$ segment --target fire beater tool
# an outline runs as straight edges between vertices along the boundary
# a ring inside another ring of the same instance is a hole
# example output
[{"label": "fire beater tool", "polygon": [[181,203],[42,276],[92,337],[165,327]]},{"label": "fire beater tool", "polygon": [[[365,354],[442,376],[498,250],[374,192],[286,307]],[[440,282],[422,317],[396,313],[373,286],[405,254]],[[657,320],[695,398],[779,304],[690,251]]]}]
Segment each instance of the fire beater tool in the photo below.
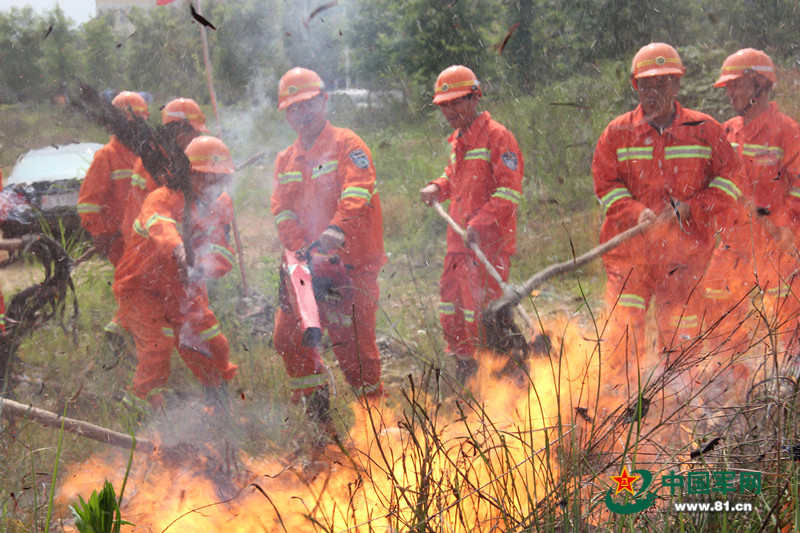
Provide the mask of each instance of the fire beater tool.
[{"label": "fire beater tool", "polygon": [[510,305],[515,305],[528,295],[537,287],[551,278],[578,268],[600,257],[633,238],[643,233],[652,227],[669,220],[676,215],[674,210],[669,206],[653,219],[642,222],[615,236],[604,243],[593,248],[584,254],[565,262],[554,264],[538,272],[529,278],[522,285],[509,285],[508,292],[491,303],[487,312],[492,313],[498,313],[502,309]]},{"label": "fire beater tool", "polygon": [[[514,323],[510,304],[494,312],[482,314],[482,323],[486,337],[486,344],[500,352],[505,353],[514,359],[515,365],[506,369],[510,372],[514,373],[514,367],[519,367],[521,363],[530,357],[531,347],[524,336]],[[489,274],[500,286],[504,296],[512,296],[511,288],[504,280],[476,243],[470,241],[468,245],[478,259],[484,266]],[[432,205],[436,211],[461,238],[466,241],[466,232],[458,224],[444,209],[438,201],[434,201]],[[530,318],[518,300],[512,303],[530,330],[532,322]]]},{"label": "fire beater tool", "polygon": [[[540,271],[520,285],[506,284],[477,245],[470,243],[470,247],[475,254],[502,289],[503,295],[491,302],[482,315],[482,321],[487,337],[487,345],[510,354],[519,361],[528,357],[530,353],[530,346],[513,322],[510,309],[513,305],[520,311],[520,301],[531,293],[531,291],[552,277],[571,271],[582,266],[612,250],[656,225],[667,221],[677,215],[672,207],[667,207],[655,218],[638,224],[615,236],[604,243],[569,261],[552,265]],[[434,202],[433,207],[458,235],[465,239],[466,233],[444,210],[439,202]],[[522,309],[521,315],[530,328],[531,323]]]}]

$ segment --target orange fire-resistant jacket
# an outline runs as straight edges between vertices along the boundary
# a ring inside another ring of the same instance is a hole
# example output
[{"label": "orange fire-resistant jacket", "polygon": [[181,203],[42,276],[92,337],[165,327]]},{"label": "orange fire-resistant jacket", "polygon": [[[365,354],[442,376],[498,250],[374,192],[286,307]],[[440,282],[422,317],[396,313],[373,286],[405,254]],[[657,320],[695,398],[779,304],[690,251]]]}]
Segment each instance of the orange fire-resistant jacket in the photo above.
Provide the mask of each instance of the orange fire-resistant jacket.
[{"label": "orange fire-resistant jacket", "polygon": [[385,261],[383,238],[381,203],[376,186],[376,175],[369,148],[355,133],[348,129],[338,128],[326,123],[312,147],[306,151],[299,139],[276,157],[271,209],[275,219],[279,238],[286,249],[296,251],[316,241],[324,230],[332,225],[341,228],[345,235],[344,248],[337,252],[346,264],[362,270],[377,270]]},{"label": "orange fire-resistant jacket", "polygon": [[[83,227],[94,237],[110,237],[121,231],[122,217],[129,195],[134,164],[139,158],[119,141],[116,137],[112,136],[110,142],[95,153],[92,163],[87,172],[80,189],[77,208]],[[109,258],[113,265],[117,263],[122,254],[124,245],[122,238],[118,238],[112,243]]]},{"label": "orange fire-resistant jacket", "polygon": [[[742,117],[735,117],[725,122],[724,127],[726,136],[741,157],[745,169],[742,191],[764,215],[776,225],[791,227],[796,235],[800,234],[800,221],[797,216],[800,211],[800,187],[797,182],[800,172],[800,126],[793,120],[779,111],[776,103],[771,102],[767,110],[749,124],[745,124]],[[749,211],[740,213],[737,227],[744,228],[748,227]],[[742,235],[743,239],[749,242],[751,238],[750,232],[745,230],[746,235]]]},{"label": "orange fire-resistant jacket", "polygon": [[[183,220],[184,200],[183,193],[162,186],[148,195],[134,224],[134,231],[131,235],[123,256],[117,267],[114,288],[116,294],[132,291],[144,291],[180,299],[185,291],[178,271],[177,264],[172,255],[175,248],[182,243],[181,226]],[[192,244],[195,256],[195,266],[202,266],[205,278],[219,278],[232,268],[234,261],[233,253],[228,244],[228,235],[233,215],[232,201],[226,192],[205,204],[199,199],[192,203]]]},{"label": "orange fire-resistant jacket", "polygon": [[675,101],[676,112],[671,124],[660,133],[645,120],[640,106],[618,117],[611,122],[598,140],[592,164],[595,192],[605,212],[600,241],[604,242],[619,233],[635,225],[641,212],[647,208],[659,213],[671,204],[670,199],[686,203],[692,211],[689,220],[683,221],[680,229],[670,224],[662,224],[629,241],[607,255],[637,264],[652,264],[662,262],[684,262],[684,254],[690,249],[711,249],[718,228],[717,215],[722,216],[733,210],[741,194],[741,165],[720,124],[707,114],[683,108]]},{"label": "orange fire-resistant jacket", "polygon": [[[448,140],[453,149],[449,163],[442,176],[432,181],[440,187],[439,201],[451,200],[448,213],[464,230],[470,225],[479,231],[482,251],[490,257],[513,255],[516,249],[517,209],[520,201],[524,161],[515,137],[503,126],[492,119],[489,113],[484,111],[473,122],[467,131],[454,130]],[[468,253],[464,240],[448,227],[447,237],[448,253]]]},{"label": "orange fire-resistant jacket", "polygon": [[159,187],[158,185],[145,168],[141,159],[137,159],[134,165],[130,183],[130,188],[126,204],[123,210],[121,220],[121,231],[123,239],[127,241],[134,234],[133,225],[141,210],[145,199],[148,195]]}]

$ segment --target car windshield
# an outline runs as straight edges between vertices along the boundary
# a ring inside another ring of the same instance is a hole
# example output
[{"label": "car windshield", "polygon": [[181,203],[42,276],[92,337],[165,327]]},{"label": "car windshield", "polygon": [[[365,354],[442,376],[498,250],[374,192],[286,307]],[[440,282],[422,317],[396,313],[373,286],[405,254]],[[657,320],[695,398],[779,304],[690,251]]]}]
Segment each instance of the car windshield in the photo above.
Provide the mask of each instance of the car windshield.
[{"label": "car windshield", "polygon": [[59,147],[48,147],[29,151],[18,160],[9,177],[7,185],[53,181],[75,178],[82,179],[90,165],[95,151],[102,147],[102,144],[94,143],[78,143]]}]

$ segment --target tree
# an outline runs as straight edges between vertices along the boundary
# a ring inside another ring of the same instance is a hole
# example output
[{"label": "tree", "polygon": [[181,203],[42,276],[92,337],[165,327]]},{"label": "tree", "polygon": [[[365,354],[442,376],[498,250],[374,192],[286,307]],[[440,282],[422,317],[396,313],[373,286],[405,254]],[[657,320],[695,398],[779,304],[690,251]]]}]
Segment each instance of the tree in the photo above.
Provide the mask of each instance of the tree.
[{"label": "tree", "polygon": [[267,78],[271,87],[277,85],[277,79],[289,68],[282,56],[279,9],[275,0],[248,0],[234,5],[226,2],[216,2],[208,11],[208,17],[217,26],[217,31],[209,31],[210,52],[215,82],[215,89],[220,100],[227,102],[241,101],[249,94],[259,96],[262,78]]},{"label": "tree", "polygon": [[39,98],[45,93],[42,87],[43,75],[38,60],[41,56],[41,43],[46,34],[47,28],[30,7],[22,9],[13,8],[5,14],[0,13],[0,97],[4,101],[15,101],[27,98]]},{"label": "tree", "polygon": [[86,75],[86,82],[99,89],[109,88],[119,90],[124,90],[123,83],[123,73],[124,65],[122,59],[122,53],[118,51],[117,45],[122,41],[114,36],[111,27],[111,21],[108,17],[102,16],[86,22],[82,28],[85,45]]},{"label": "tree", "polygon": [[208,101],[202,55],[201,39],[196,24],[186,11],[170,7],[160,7],[147,11],[137,8],[131,10],[128,16],[136,31],[122,45],[125,66],[125,86],[132,90],[152,92],[159,100],[167,100],[177,97],[186,97],[201,101]]},{"label": "tree", "polygon": [[[377,77],[392,81],[395,86],[401,81],[406,87],[407,93],[415,93],[422,101],[429,98],[432,86],[439,72],[451,64],[464,64],[482,72],[481,67],[487,64],[489,44],[494,41],[491,30],[493,21],[502,10],[501,3],[490,0],[481,2],[480,10],[476,2],[441,0],[407,0],[400,2],[389,0],[356,0],[355,6],[361,18],[360,23],[352,27],[360,29],[350,36],[358,72],[373,80]],[[363,34],[360,28],[372,28]],[[495,15],[487,18],[487,13]]]},{"label": "tree", "polygon": [[79,53],[76,46],[78,39],[77,32],[71,28],[73,23],[67,19],[61,7],[56,7],[46,15],[43,21],[43,27],[47,27],[46,35],[41,44],[41,56],[38,61],[44,78],[44,88],[49,95],[66,94],[69,82],[82,78],[85,62]]}]

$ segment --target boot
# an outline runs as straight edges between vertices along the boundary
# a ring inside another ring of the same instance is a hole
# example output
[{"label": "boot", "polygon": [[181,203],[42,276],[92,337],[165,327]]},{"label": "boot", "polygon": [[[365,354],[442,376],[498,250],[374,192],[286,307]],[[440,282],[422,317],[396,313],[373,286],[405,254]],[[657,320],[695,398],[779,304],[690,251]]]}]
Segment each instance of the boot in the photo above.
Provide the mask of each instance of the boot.
[{"label": "boot", "polygon": [[463,385],[476,373],[479,367],[479,364],[477,360],[471,358],[467,359],[456,357],[455,379]]},{"label": "boot", "polygon": [[229,403],[229,399],[225,383],[218,385],[220,386],[212,387],[204,386],[204,399],[203,403],[206,410],[213,415],[224,414],[228,412]]},{"label": "boot", "polygon": [[112,331],[106,330],[105,335],[107,350],[105,360],[102,366],[103,370],[110,370],[117,366],[122,356],[127,350],[127,339],[119,333]]},{"label": "boot", "polygon": [[315,389],[311,394],[302,398],[305,412],[309,420],[313,422],[326,434],[334,438],[337,435],[331,413],[330,390],[328,384]]}]

